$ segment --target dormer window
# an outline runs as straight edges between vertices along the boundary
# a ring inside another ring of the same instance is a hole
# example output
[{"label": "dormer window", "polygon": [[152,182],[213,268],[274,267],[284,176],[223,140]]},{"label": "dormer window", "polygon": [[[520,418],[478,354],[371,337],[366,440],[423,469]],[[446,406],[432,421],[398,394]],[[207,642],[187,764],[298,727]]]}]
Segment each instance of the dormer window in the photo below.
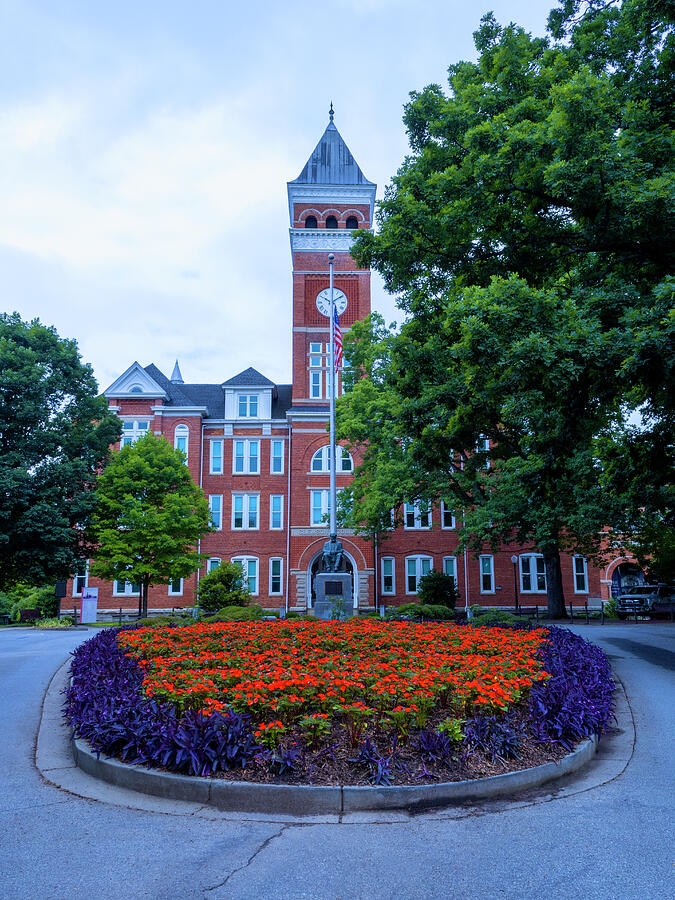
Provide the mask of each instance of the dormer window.
[{"label": "dormer window", "polygon": [[358,219],[354,216],[349,216],[346,221],[346,228],[349,230],[353,230],[358,229]]},{"label": "dormer window", "polygon": [[325,225],[326,229],[337,229],[338,225],[337,218],[331,215],[327,217]]},{"label": "dormer window", "polygon": [[312,215],[309,216],[307,216],[304,222],[304,227],[311,229],[317,229],[317,218]]},{"label": "dormer window", "polygon": [[258,418],[258,394],[239,394],[238,399],[238,416],[241,418]]}]

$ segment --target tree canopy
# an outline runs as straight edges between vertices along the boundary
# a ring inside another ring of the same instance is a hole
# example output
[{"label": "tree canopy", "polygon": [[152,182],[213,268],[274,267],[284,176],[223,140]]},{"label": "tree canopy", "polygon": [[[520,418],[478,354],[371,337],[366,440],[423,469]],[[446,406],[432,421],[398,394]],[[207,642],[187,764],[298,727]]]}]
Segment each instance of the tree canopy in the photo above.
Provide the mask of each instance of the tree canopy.
[{"label": "tree canopy", "polygon": [[105,469],[98,477],[96,488],[97,506],[92,523],[91,536],[96,545],[91,570],[94,575],[111,580],[125,580],[142,585],[138,613],[147,616],[148,590],[150,586],[189,576],[197,570],[203,559],[196,549],[200,537],[212,530],[210,513],[204,493],[193,481],[181,451],[173,449],[164,437],[148,433],[132,445],[126,446],[113,455]]},{"label": "tree canopy", "polygon": [[70,576],[81,557],[88,555],[85,530],[94,508],[93,484],[96,472],[105,462],[111,444],[119,437],[119,419],[108,411],[105,399],[97,397],[97,386],[91,367],[81,361],[75,341],[60,338],[54,328],[42,325],[39,321],[25,322],[17,314],[0,314],[0,589],[22,582],[38,585]]},{"label": "tree canopy", "polygon": [[[674,335],[673,290],[673,114],[675,94],[673,6],[656,0],[627,0],[622,4],[566,1],[550,15],[548,37],[533,38],[516,25],[501,26],[488,14],[475,35],[478,60],[450,65],[448,94],[435,84],[413,94],[404,114],[411,149],[378,208],[379,233],[360,232],[352,252],[359,263],[379,270],[407,316],[399,334],[374,317],[353,327],[344,346],[356,373],[362,376],[338,405],[339,436],[361,446],[364,458],[352,485],[355,518],[369,526],[386,524],[390,508],[406,500],[443,498],[464,510],[463,544],[476,548],[513,539],[534,545],[545,556],[550,610],[559,613],[564,602],[559,557],[561,547],[591,553],[600,547],[602,525],[627,523],[637,507],[628,487],[618,489],[607,458],[642,459],[633,445],[662,448],[662,481],[672,480]],[[628,413],[640,409],[641,426],[629,425]],[[635,462],[629,481],[646,474]]]}]

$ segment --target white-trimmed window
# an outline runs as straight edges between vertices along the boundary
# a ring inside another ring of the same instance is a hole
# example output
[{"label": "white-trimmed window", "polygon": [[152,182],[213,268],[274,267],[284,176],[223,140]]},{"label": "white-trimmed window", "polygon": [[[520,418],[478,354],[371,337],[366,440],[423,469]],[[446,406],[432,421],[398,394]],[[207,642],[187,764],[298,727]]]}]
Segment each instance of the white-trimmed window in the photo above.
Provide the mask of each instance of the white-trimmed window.
[{"label": "white-trimmed window", "polygon": [[169,582],[168,589],[168,596],[182,596],[183,592],[183,578],[173,579]]},{"label": "white-trimmed window", "polygon": [[233,474],[260,474],[260,440],[237,439],[233,441]]},{"label": "white-trimmed window", "polygon": [[128,581],[116,580],[113,583],[113,595],[117,596],[140,595],[141,587],[139,583],[133,583]]},{"label": "white-trimmed window", "polygon": [[384,595],[395,595],[395,559],[392,557],[381,557],[381,593]]},{"label": "white-trimmed window", "polygon": [[443,559],[443,572],[454,580],[455,588],[458,586],[457,573],[457,559],[453,556],[445,556]]},{"label": "white-trimmed window", "polygon": [[330,498],[330,494],[329,490],[313,490],[310,492],[311,504],[311,512],[310,519],[311,525],[316,526],[324,524],[324,516],[329,515]]},{"label": "white-trimmed window", "polygon": [[189,428],[183,423],[176,426],[174,433],[174,448],[181,451],[187,458],[188,452]]},{"label": "white-trimmed window", "polygon": [[546,579],[545,566],[543,556],[536,554],[527,554],[520,557],[520,587],[521,593],[542,593],[546,592]]},{"label": "white-trimmed window", "polygon": [[279,530],[283,528],[283,495],[274,495],[270,495],[270,524],[269,526],[271,530]]},{"label": "white-trimmed window", "polygon": [[283,474],[284,470],[284,440],[275,439],[271,441],[270,456],[270,474]]},{"label": "white-trimmed window", "polygon": [[490,441],[488,437],[480,436],[477,442],[476,451],[483,456],[484,466],[488,470],[490,467],[490,461],[489,457],[490,445]]},{"label": "white-trimmed window", "polygon": [[209,558],[207,561],[207,574],[211,572],[217,568],[221,563],[221,558]]},{"label": "white-trimmed window", "polygon": [[232,530],[257,530],[259,527],[259,499],[260,495],[256,493],[232,493]]},{"label": "white-trimmed window", "polygon": [[319,399],[323,397],[323,366],[322,343],[310,343],[309,362],[309,397],[313,399]]},{"label": "white-trimmed window", "polygon": [[244,576],[244,580],[248,589],[253,596],[257,596],[259,592],[258,589],[258,558],[245,556],[240,556],[231,558],[231,562],[240,565]]},{"label": "white-trimmed window", "polygon": [[[313,454],[310,468],[313,473],[330,473],[330,445],[325,445]],[[349,452],[339,445],[336,445],[336,473],[353,472],[353,460]]]},{"label": "white-trimmed window", "polygon": [[223,439],[210,440],[210,474],[223,474]]},{"label": "white-trimmed window", "polygon": [[122,424],[122,434],[120,442],[120,447],[132,445],[142,436],[149,432],[150,424],[149,420],[124,420]]},{"label": "white-trimmed window", "polygon": [[238,394],[238,418],[257,418],[258,416],[259,399],[258,394]]},{"label": "white-trimmed window", "polygon": [[88,560],[80,560],[78,562],[76,570],[73,577],[72,588],[72,596],[77,597],[81,596],[83,589],[88,587]]},{"label": "white-trimmed window", "polygon": [[222,495],[209,495],[209,507],[211,515],[211,519],[214,527],[218,530],[222,530]]},{"label": "white-trimmed window", "polygon": [[433,558],[428,556],[418,556],[414,556],[406,557],[406,594],[417,594],[420,579],[425,575],[429,574],[433,566]]},{"label": "white-trimmed window", "polygon": [[588,581],[587,562],[585,557],[579,556],[573,556],[574,587],[575,593],[588,593]]},{"label": "white-trimmed window", "polygon": [[490,555],[481,555],[479,558],[480,580],[480,593],[494,593],[494,558]]},{"label": "white-trimmed window", "polygon": [[404,506],[404,528],[409,530],[412,529],[430,529],[432,520],[431,513],[429,504],[424,501],[416,501],[413,503],[406,503]]},{"label": "white-trimmed window", "polygon": [[454,529],[456,526],[456,522],[454,512],[445,501],[441,501],[441,525],[443,529]]},{"label": "white-trimmed window", "polygon": [[269,563],[269,595],[282,595],[283,591],[283,583],[282,578],[283,566],[283,562],[282,558],[270,558]]}]

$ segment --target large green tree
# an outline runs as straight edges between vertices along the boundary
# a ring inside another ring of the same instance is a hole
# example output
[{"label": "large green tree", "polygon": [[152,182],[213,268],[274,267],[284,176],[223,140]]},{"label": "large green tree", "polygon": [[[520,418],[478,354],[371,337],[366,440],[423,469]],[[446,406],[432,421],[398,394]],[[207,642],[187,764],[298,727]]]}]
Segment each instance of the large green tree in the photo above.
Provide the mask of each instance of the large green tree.
[{"label": "large green tree", "polygon": [[[675,97],[673,5],[655,0],[627,0],[622,4],[566,1],[550,16],[548,37],[535,39],[513,24],[503,28],[487,15],[476,33],[477,61],[450,65],[448,94],[435,84],[413,95],[404,115],[412,151],[389,186],[378,212],[379,234],[359,233],[353,253],[358,262],[378,269],[408,317],[399,334],[384,333],[381,321],[354,327],[348,348],[356,373],[366,373],[340,405],[340,436],[362,446],[365,460],[354,481],[355,516],[370,524],[386,522],[388,508],[404,500],[445,498],[465,508],[463,543],[475,547],[512,538],[532,543],[545,555],[550,611],[559,615],[564,606],[559,550],[599,551],[601,525],[629,521],[631,490],[616,490],[604,457],[630,457],[637,463],[630,479],[645,472],[631,446],[658,443],[663,450],[662,481],[673,479],[672,405],[675,366],[672,274],[675,250],[672,114]],[[643,412],[641,428],[628,425],[630,411]],[[490,457],[479,449],[487,437],[492,445]]]},{"label": "large green tree", "polygon": [[139,614],[147,615],[149,587],[188,576],[197,570],[203,559],[196,549],[199,539],[213,529],[207,502],[202,490],[194,483],[180,451],[172,448],[164,437],[148,433],[131,446],[127,446],[114,454],[103,472],[99,475],[96,487],[97,505],[92,524],[91,536],[96,546],[91,570],[94,575],[111,580],[126,580],[140,585]]},{"label": "large green tree", "polygon": [[54,329],[43,325],[39,321],[25,322],[16,314],[0,314],[0,589],[21,582],[41,584],[66,577],[75,570],[79,558],[89,555],[84,535],[94,507],[93,485],[96,472],[105,462],[111,445],[120,435],[119,419],[107,410],[106,399],[97,397],[97,386],[91,367],[81,361],[75,341],[60,338]]}]

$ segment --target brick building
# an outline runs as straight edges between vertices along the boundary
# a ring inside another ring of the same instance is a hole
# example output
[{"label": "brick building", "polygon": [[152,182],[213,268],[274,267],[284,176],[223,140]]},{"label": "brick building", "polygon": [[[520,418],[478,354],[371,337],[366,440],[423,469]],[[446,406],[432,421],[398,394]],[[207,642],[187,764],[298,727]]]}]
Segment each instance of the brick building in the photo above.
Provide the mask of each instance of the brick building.
[{"label": "brick building", "polygon": [[[193,477],[207,495],[217,531],[203,538],[200,549],[209,559],[203,570],[188,579],[149,588],[151,610],[193,605],[199,576],[224,559],[241,561],[255,600],[265,607],[305,610],[313,604],[313,583],[328,530],[325,523],[329,494],[328,451],[328,364],[329,318],[321,312],[319,295],[328,287],[328,253],[335,255],[335,288],[341,292],[338,308],[342,332],[370,312],[370,271],[359,268],[349,254],[352,230],[372,228],[376,185],[366,179],[330,117],[329,124],[299,176],[288,184],[293,287],[292,384],[276,385],[252,367],[217,384],[185,384],[177,362],[169,379],[153,364],[144,367],[135,362],[103,393],[123,421],[122,445],[150,430],[184,451]],[[428,511],[413,503],[404,510],[404,526],[375,546],[347,531],[339,530],[347,569],[352,575],[354,607],[363,609],[409,602],[415,595],[419,578],[433,567],[455,576],[461,604],[513,605],[517,578],[519,598],[523,604],[546,603],[543,558],[522,546],[504,547],[501,552],[455,556],[457,541],[454,513],[443,505]],[[607,596],[608,574],[579,557],[563,556],[562,563],[566,598],[582,605],[589,597]],[[84,585],[99,587],[99,609],[136,608],[138,600],[137,586],[126,582],[105,583],[87,576],[86,566],[70,584],[63,608],[77,604]],[[354,462],[346,451],[338,451],[337,489],[348,483]]]}]

